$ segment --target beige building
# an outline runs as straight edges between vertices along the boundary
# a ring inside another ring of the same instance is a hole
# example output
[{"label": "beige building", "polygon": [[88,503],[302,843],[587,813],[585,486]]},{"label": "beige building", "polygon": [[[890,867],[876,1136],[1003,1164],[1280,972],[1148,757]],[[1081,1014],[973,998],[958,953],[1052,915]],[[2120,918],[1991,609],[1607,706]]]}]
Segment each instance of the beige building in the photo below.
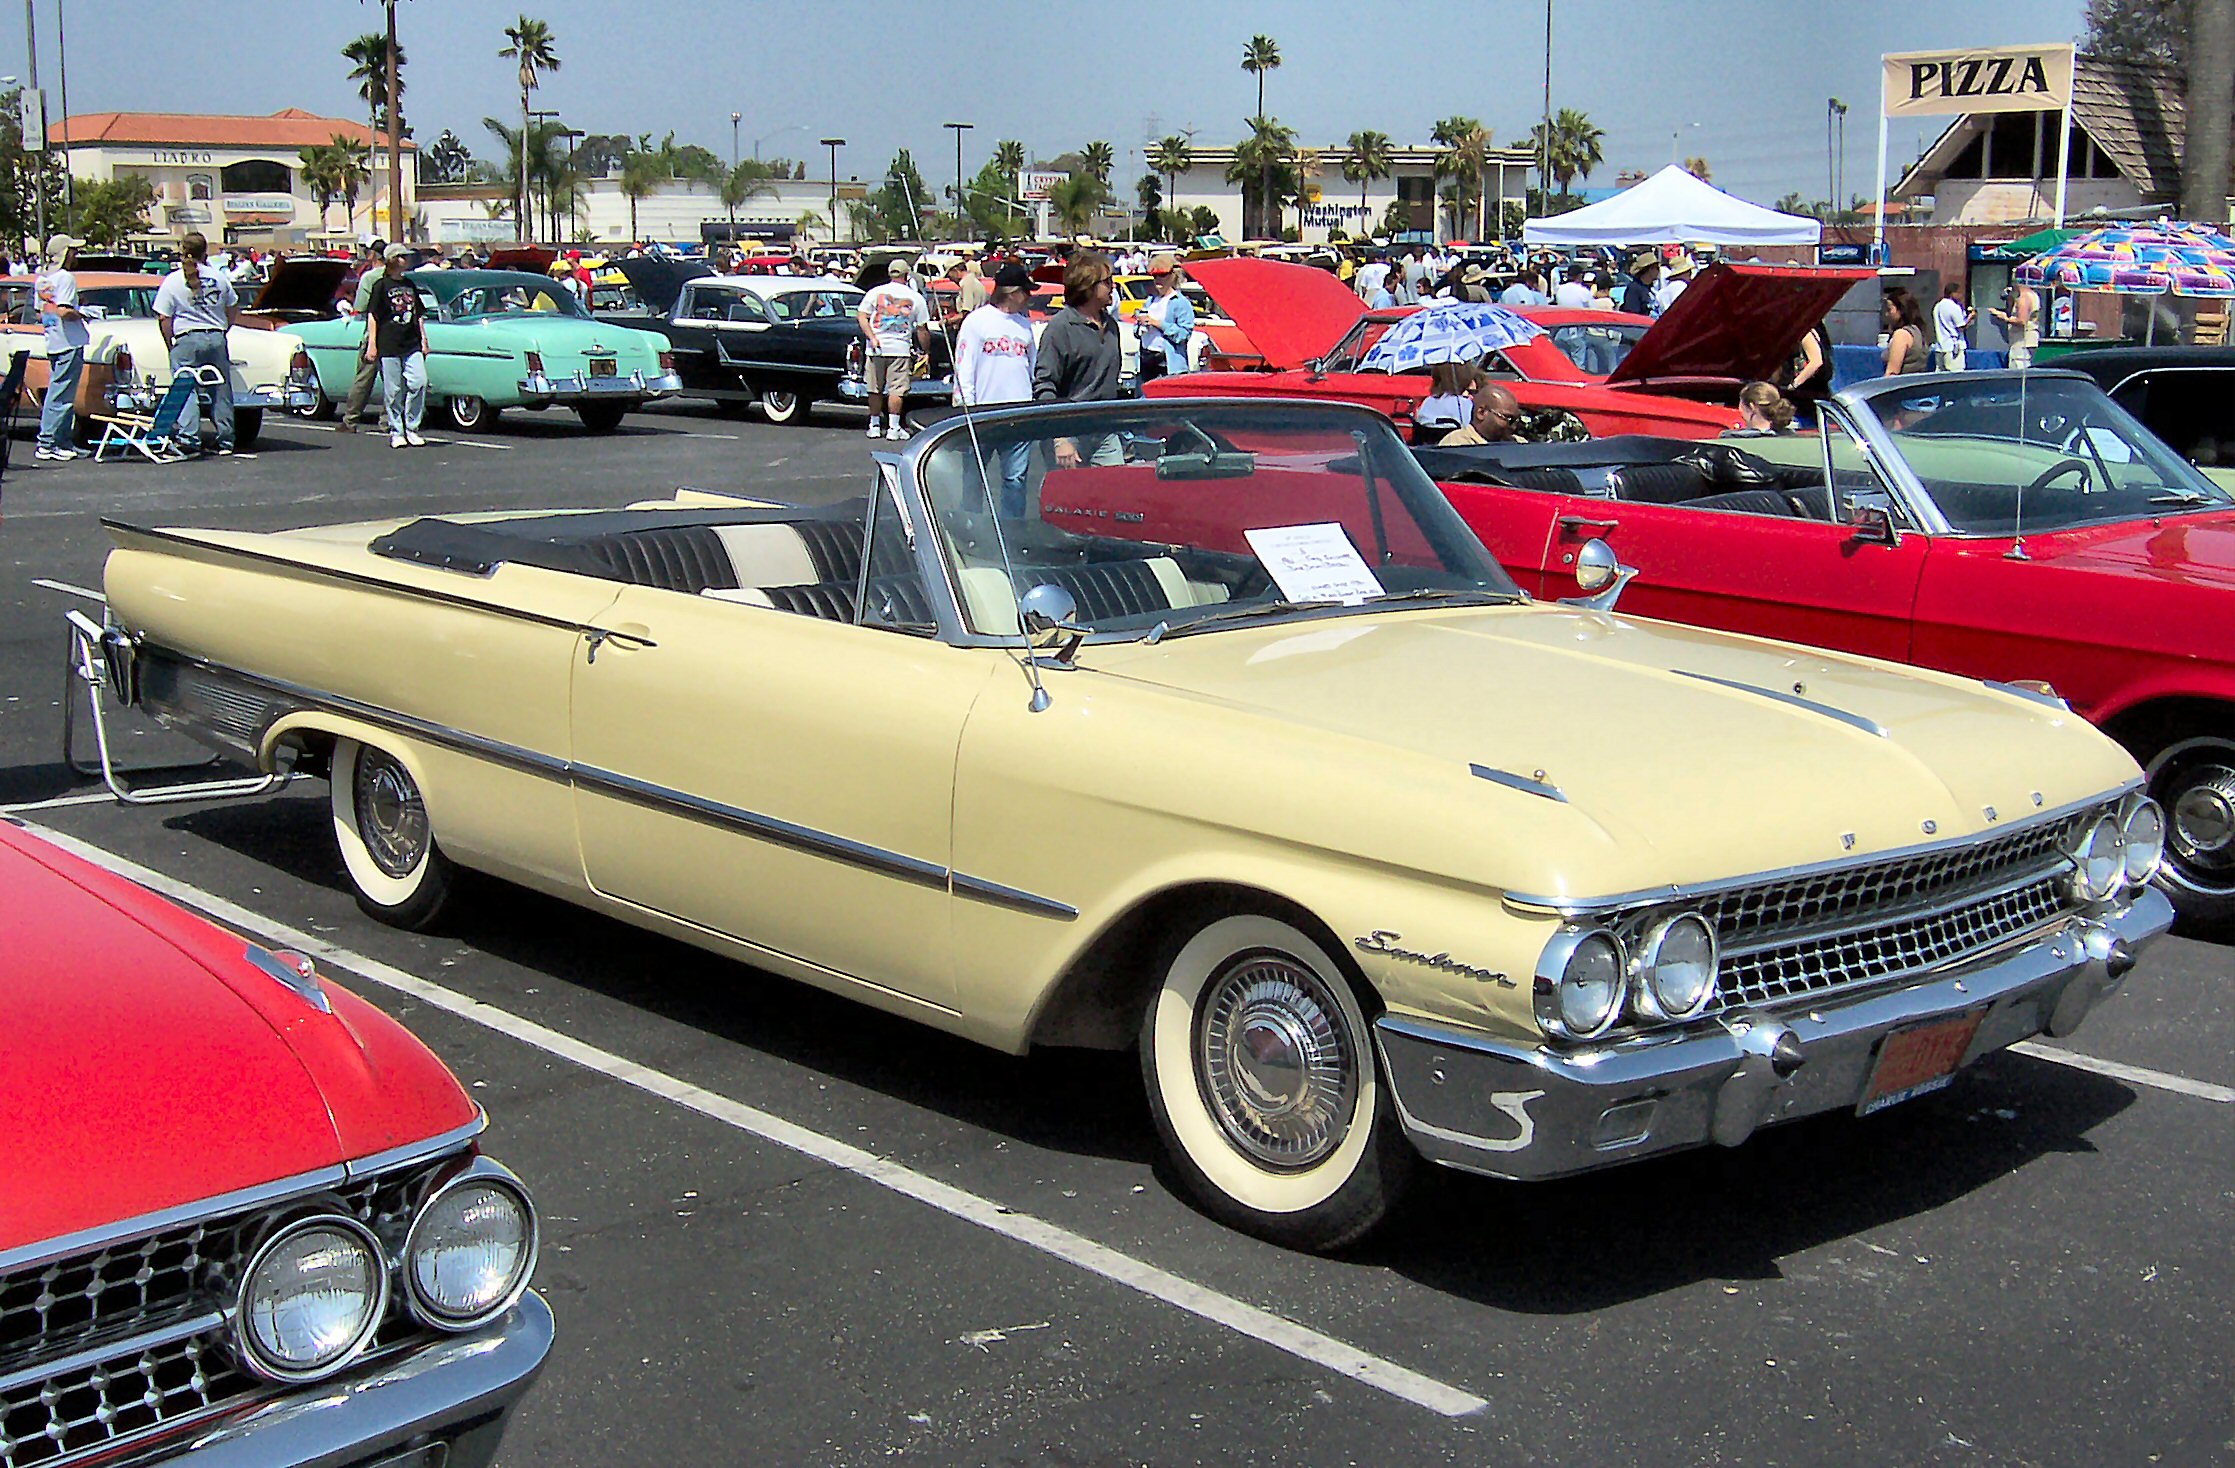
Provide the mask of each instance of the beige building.
[{"label": "beige building", "polygon": [[[72,175],[98,180],[136,176],[148,179],[156,194],[145,242],[171,244],[197,230],[215,243],[291,246],[337,243],[389,232],[386,135],[374,135],[365,122],[323,117],[291,107],[267,116],[106,112],[76,116],[49,125],[50,147],[67,150]],[[373,147],[373,172],[352,211],[339,198],[322,207],[302,182],[302,150],[332,143],[337,136]],[[407,222],[415,216],[416,146],[405,140],[401,195]]]}]

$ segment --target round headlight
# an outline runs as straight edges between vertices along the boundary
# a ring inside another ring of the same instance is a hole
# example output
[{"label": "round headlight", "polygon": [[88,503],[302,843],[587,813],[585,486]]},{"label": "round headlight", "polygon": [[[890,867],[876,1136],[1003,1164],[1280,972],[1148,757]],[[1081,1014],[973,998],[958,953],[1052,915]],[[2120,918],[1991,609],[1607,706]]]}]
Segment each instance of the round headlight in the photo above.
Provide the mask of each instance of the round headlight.
[{"label": "round headlight", "polygon": [[1573,926],[1562,928],[1547,945],[1535,975],[1535,999],[1539,1022],[1548,1032],[1570,1039],[1589,1039],[1605,1032],[1619,1015],[1624,991],[1625,953],[1618,939],[1603,929]]},{"label": "round headlight", "polygon": [[257,1251],[243,1275],[236,1325],[242,1353],[254,1370],[283,1381],[305,1381],[337,1371],[368,1346],[380,1322],[387,1299],[387,1268],[376,1239],[360,1222],[340,1215],[321,1215],[297,1221],[278,1232]]},{"label": "round headlight", "polygon": [[1648,929],[1639,946],[1636,1000],[1640,1016],[1654,1021],[1682,1021],[1695,1018],[1707,1008],[1715,994],[1718,960],[1717,936],[1704,918],[1695,913],[1683,913],[1661,920]]},{"label": "round headlight", "polygon": [[517,1180],[495,1164],[481,1159],[436,1190],[418,1211],[405,1245],[406,1278],[414,1311],[428,1323],[442,1329],[474,1328],[513,1304],[525,1288],[536,1258],[538,1232],[533,1208]]},{"label": "round headlight", "polygon": [[2119,822],[2115,816],[2105,815],[2091,822],[2084,830],[2070,852],[2075,867],[2069,878],[2069,891],[2078,902],[2089,903],[2102,901],[2114,895],[2123,879],[2124,865],[2124,843]]},{"label": "round headlight", "polygon": [[2131,801],[2123,815],[2121,826],[2123,852],[2122,877],[2129,886],[2139,887],[2147,883],[2156,873],[2164,855],[2166,823],[2162,808],[2149,797],[2138,797]]}]

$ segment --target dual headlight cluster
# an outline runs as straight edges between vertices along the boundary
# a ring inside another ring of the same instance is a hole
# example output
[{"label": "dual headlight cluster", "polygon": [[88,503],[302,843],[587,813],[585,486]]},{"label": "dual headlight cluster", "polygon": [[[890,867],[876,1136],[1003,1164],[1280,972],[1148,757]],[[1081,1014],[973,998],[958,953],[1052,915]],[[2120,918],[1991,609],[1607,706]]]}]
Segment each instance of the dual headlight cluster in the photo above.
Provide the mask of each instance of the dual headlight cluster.
[{"label": "dual headlight cluster", "polygon": [[2166,824],[2161,807],[2149,797],[2137,794],[2129,796],[2117,809],[2079,826],[2064,849],[2073,864],[2065,879],[2068,895],[2075,901],[2089,904],[2110,900],[2125,891],[2139,889],[2156,874],[2164,855]]},{"label": "dual headlight cluster", "polygon": [[1550,1035],[1583,1041],[1604,1034],[1627,1012],[1645,1023],[1677,1023],[1699,1017],[1715,999],[1719,958],[1717,938],[1711,925],[1697,912],[1678,912],[1656,916],[1628,942],[1610,928],[1587,924],[1566,924],[1552,937],[1539,961],[1534,981],[1535,1010],[1540,1024]]},{"label": "dual headlight cluster", "polygon": [[478,1157],[432,1190],[418,1209],[394,1264],[374,1232],[346,1212],[319,1212],[295,1219],[276,1231],[257,1248],[242,1276],[235,1326],[239,1350],[252,1370],[287,1383],[317,1380],[341,1369],[369,1348],[387,1314],[392,1289],[402,1292],[412,1316],[433,1329],[454,1332],[474,1329],[511,1307],[524,1291],[535,1262],[538,1232],[533,1206],[518,1179],[494,1162]]}]

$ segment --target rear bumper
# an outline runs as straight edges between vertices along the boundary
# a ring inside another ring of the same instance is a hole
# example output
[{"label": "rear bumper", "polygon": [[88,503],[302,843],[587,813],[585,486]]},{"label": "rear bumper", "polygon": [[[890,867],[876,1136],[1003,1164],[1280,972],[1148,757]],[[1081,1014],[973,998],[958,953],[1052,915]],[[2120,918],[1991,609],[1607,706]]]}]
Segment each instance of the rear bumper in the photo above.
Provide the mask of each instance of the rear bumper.
[{"label": "rear bumper", "polygon": [[[310,408],[316,405],[319,396],[315,380],[290,378],[286,383],[236,386],[231,397],[235,409],[255,409],[273,411]],[[151,414],[160,402],[161,390],[134,382],[112,386],[108,394],[110,407]]]},{"label": "rear bumper", "polygon": [[678,392],[682,387],[680,376],[670,373],[648,376],[639,370],[626,376],[596,377],[580,373],[559,377],[535,374],[519,380],[516,386],[521,402],[532,407],[555,405],[568,406],[591,402],[646,401]]},{"label": "rear bumper", "polygon": [[1764,1125],[1860,1105],[1884,1037],[1905,1026],[1980,1012],[1980,1022],[1958,1068],[2035,1034],[2067,1035],[2122,982],[2136,954],[2171,927],[2172,906],[2151,887],[2121,908],[2084,918],[2074,917],[1992,953],[1859,998],[1785,1009],[1735,1012],[1683,1035],[1567,1049],[1523,1045],[1391,1015],[1377,1022],[1376,1035],[1404,1127],[1416,1148],[1433,1162],[1521,1181],[1559,1177],[1712,1142],[1735,1147]]},{"label": "rear bumper", "polygon": [[197,1431],[193,1437],[128,1461],[135,1463],[183,1462],[207,1468],[358,1468],[441,1443],[447,1450],[400,1460],[415,1467],[486,1468],[495,1455],[510,1412],[541,1371],[553,1341],[553,1318],[547,1305],[531,1291],[503,1316],[480,1331],[442,1339],[358,1373],[310,1387]]},{"label": "rear bumper", "polygon": [[[905,401],[950,402],[954,394],[951,380],[940,378],[911,380],[905,396]],[[857,402],[865,402],[871,397],[864,378],[849,375],[840,379],[837,386],[838,397]]]}]

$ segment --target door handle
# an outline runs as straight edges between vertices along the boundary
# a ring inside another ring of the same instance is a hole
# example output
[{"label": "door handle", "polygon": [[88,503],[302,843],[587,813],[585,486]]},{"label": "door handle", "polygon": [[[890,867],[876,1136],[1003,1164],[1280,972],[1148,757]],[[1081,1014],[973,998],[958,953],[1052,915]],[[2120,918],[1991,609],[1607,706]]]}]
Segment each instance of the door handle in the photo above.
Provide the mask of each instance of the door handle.
[{"label": "door handle", "polygon": [[1600,532],[1610,532],[1618,528],[1619,522],[1613,519],[1600,519],[1574,514],[1560,516],[1557,523],[1562,532],[1572,536],[1582,534],[1587,531]]},{"label": "door handle", "polygon": [[658,646],[641,627],[633,624],[626,628],[585,628],[586,663],[594,665],[599,650],[609,640],[628,646],[651,648]]}]

